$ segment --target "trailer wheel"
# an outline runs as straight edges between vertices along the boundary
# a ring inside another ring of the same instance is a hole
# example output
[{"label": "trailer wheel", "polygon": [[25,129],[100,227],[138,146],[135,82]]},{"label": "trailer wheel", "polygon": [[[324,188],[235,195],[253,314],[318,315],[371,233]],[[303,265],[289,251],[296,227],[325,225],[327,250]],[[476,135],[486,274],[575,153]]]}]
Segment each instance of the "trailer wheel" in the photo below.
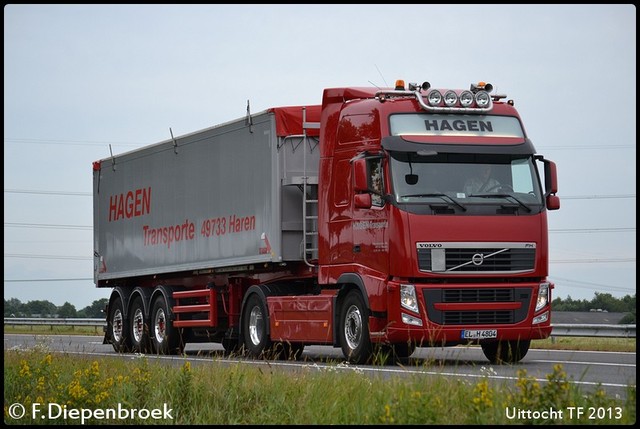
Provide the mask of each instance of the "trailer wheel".
[{"label": "trailer wheel", "polygon": [[493,364],[503,364],[501,363],[512,364],[518,362],[524,358],[529,349],[531,341],[529,340],[511,340],[509,341],[498,341],[482,342],[481,345],[482,350],[486,358]]},{"label": "trailer wheel", "polygon": [[154,300],[151,316],[151,324],[152,328],[151,337],[153,347],[157,354],[164,354],[168,355],[177,354],[181,354],[183,350],[183,345],[180,337],[180,333],[178,329],[174,327],[169,317],[169,309],[164,296],[160,295]]},{"label": "trailer wheel", "polygon": [[361,364],[368,362],[371,358],[373,348],[369,337],[368,318],[369,316],[368,311],[360,294],[356,291],[350,291],[346,297],[342,305],[341,318],[339,333],[339,338],[343,354],[350,363]]},{"label": "trailer wheel", "polygon": [[137,296],[133,301],[130,312],[130,316],[131,316],[129,325],[131,332],[131,347],[133,352],[144,353],[149,352],[149,330],[147,322],[145,318],[143,302],[141,297]]},{"label": "trailer wheel", "polygon": [[109,308],[109,313],[107,321],[107,326],[108,332],[112,346],[117,353],[127,353],[130,349],[130,340],[128,337],[128,322],[124,314],[124,307],[120,297],[116,297],[110,305]]},{"label": "trailer wheel", "polygon": [[269,338],[267,332],[267,318],[266,307],[262,299],[256,294],[252,294],[247,301],[246,307],[243,312],[243,324],[242,322],[243,335],[246,351],[250,357],[259,358],[263,358],[271,349],[272,343]]}]

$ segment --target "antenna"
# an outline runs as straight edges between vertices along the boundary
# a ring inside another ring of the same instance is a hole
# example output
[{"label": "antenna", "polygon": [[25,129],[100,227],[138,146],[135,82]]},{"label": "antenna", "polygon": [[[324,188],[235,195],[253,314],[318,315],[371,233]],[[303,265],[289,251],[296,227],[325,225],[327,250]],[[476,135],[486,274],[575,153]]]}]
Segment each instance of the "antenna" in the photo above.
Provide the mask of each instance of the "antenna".
[{"label": "antenna", "polygon": [[381,72],[377,65],[375,63],[374,66],[375,66],[383,81],[385,85],[386,86],[388,87],[389,86],[384,78],[384,77]]}]

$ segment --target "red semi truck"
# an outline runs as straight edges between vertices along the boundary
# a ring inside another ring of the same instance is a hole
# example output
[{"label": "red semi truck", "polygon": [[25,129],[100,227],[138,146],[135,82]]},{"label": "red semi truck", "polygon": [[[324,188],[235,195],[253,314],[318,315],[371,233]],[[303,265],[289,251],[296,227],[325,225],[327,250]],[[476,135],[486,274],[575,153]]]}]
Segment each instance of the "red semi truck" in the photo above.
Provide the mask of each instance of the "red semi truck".
[{"label": "red semi truck", "polygon": [[551,331],[550,302],[553,285],[548,279],[548,240],[547,211],[560,208],[555,164],[536,153],[512,101],[493,93],[490,83],[472,84],[468,90],[431,88],[429,83],[405,85],[400,79],[394,88],[345,87],[324,89],[322,105],[276,107],[238,119],[93,163],[94,214],[94,276],[96,287],[113,289],[108,302],[105,339],[118,352],[179,354],[189,342],[218,342],[228,351],[239,351],[254,357],[299,358],[306,344],[339,347],[349,363],[368,363],[380,349],[405,359],[418,347],[480,344],[487,359],[495,363],[520,361],[527,353],[531,340],[548,338]]}]

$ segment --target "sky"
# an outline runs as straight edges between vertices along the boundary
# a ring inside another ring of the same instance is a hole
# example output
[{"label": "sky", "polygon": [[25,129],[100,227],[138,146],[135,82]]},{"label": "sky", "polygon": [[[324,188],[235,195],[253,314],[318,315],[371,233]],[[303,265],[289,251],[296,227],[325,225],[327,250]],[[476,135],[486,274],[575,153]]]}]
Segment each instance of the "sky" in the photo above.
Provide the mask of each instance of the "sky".
[{"label": "sky", "polygon": [[252,113],[278,106],[320,104],[323,88],[350,86],[392,86],[396,79],[420,83],[428,80],[435,88],[468,88],[471,83],[485,81],[514,101],[537,152],[557,163],[561,209],[549,212],[550,279],[556,284],[552,297],[592,300],[598,292],[620,297],[636,294],[636,9],[633,4],[575,5],[313,5],[6,5],[4,9],[4,299],[47,300],[61,307],[66,301],[81,309],[109,295],[110,289],[96,288],[93,282],[92,162],[192,132],[243,117],[249,100]]}]

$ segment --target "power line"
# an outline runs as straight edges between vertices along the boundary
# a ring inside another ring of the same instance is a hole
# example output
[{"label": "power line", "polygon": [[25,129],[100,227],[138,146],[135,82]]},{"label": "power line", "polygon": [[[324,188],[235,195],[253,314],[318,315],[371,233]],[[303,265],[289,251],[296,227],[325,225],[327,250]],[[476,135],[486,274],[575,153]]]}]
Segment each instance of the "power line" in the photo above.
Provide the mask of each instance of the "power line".
[{"label": "power line", "polygon": [[90,260],[94,257],[73,256],[69,256],[59,255],[61,256],[53,255],[46,255],[24,254],[4,254],[4,257],[14,258],[37,259],[56,259],[79,260]]},{"label": "power line", "polygon": [[46,139],[24,138],[4,138],[4,143],[25,144],[33,144],[56,145],[88,146],[110,145],[109,144],[124,146],[133,146],[137,147],[144,146],[146,143],[120,142],[76,140],[66,140]]},{"label": "power line", "polygon": [[[126,146],[135,146],[140,147],[148,144],[149,143],[133,142],[94,141],[86,140],[50,139],[22,138],[16,138],[4,137],[4,143],[25,144],[37,144],[60,145],[75,145],[90,146],[110,144]],[[636,145],[619,144],[615,145],[611,144],[605,145],[576,145],[554,146],[540,146],[539,150],[565,150],[590,149],[594,150],[611,149],[635,149]]]},{"label": "power line", "polygon": [[[556,284],[556,288],[561,288],[562,282],[571,283],[573,287],[594,290],[608,290],[629,293],[635,293],[635,290],[617,286],[605,285],[596,283],[573,280],[554,276],[548,276]],[[4,283],[17,283],[40,282],[58,282],[81,281],[93,281],[95,278],[59,278],[57,279],[4,279]]]},{"label": "power line", "polygon": [[75,229],[90,230],[94,227],[91,226],[79,225],[71,225],[49,224],[45,224],[23,223],[17,223],[5,222],[3,226],[8,227],[33,228],[44,228]]},{"label": "power line", "polygon": [[625,145],[619,144],[621,145],[578,145],[556,146],[540,146],[539,149],[544,150],[565,150],[586,149],[627,149],[631,148],[635,149],[637,147],[634,145]]},{"label": "power line", "polygon": [[69,192],[57,191],[35,190],[31,190],[9,189],[5,189],[4,192],[7,193],[30,194],[56,195],[75,196],[91,196],[94,195],[90,192]]},{"label": "power line", "polygon": [[60,279],[5,279],[2,281],[7,282],[49,282],[70,281],[82,281],[95,280],[92,278],[62,278]]},{"label": "power line", "polygon": [[619,228],[586,228],[564,229],[549,229],[549,232],[560,233],[587,233],[610,232],[629,232],[636,231],[636,228],[626,228],[623,227]]},{"label": "power line", "polygon": [[[17,189],[4,189],[4,193],[29,194],[58,195],[73,196],[92,196],[93,192],[79,192],[63,191],[41,190]],[[570,199],[580,200],[603,199],[619,199],[636,198],[636,194],[613,194],[609,195],[589,195],[567,196],[562,195],[559,197],[563,200]]]},{"label": "power line", "polygon": [[[581,281],[574,280],[556,276],[550,275],[549,278],[556,283],[566,282],[575,285],[580,288],[582,284],[585,289],[601,290],[612,290],[624,292],[634,292],[636,291],[631,289],[617,286],[607,285],[597,283]],[[558,285],[555,286],[558,287]]]},{"label": "power line", "polygon": [[619,194],[617,195],[593,195],[571,196],[560,196],[561,200],[570,199],[584,199],[588,200],[591,199],[617,199],[632,198],[636,198],[636,194]]},{"label": "power line", "polygon": [[[550,264],[587,263],[615,263],[636,262],[636,258],[598,258],[592,259],[578,259],[556,260],[550,260]],[[80,256],[48,255],[24,254],[4,254],[4,258],[43,259],[57,259],[80,260],[90,260],[94,258],[89,256],[85,257]]]},{"label": "power line", "polygon": [[582,259],[560,260],[550,260],[550,263],[562,264],[565,263],[600,263],[623,262],[636,262],[636,258],[598,258],[596,259]]},{"label": "power line", "polygon": [[[624,227],[618,227],[614,228],[577,228],[573,229],[569,228],[557,229],[549,229],[549,232],[558,233],[587,233],[610,232],[629,232],[636,231],[636,228]],[[15,223],[7,222],[3,225],[6,227],[41,228],[49,228],[72,229],[78,229],[89,230],[94,228],[92,226],[82,225],[70,225],[48,224],[20,223]]]}]

